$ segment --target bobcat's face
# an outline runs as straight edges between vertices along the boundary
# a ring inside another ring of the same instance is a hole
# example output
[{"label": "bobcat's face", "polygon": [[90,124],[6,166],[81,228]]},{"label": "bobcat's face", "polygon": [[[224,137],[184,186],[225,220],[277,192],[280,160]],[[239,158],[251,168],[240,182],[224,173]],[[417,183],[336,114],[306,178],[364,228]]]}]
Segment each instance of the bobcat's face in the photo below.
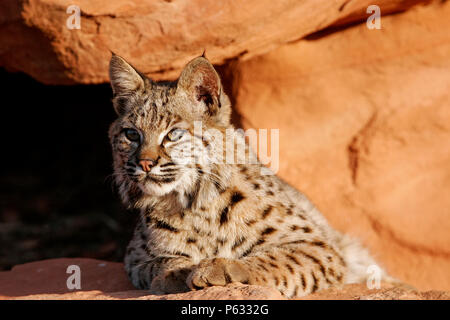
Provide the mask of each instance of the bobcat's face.
[{"label": "bobcat's face", "polygon": [[197,139],[192,139],[190,124],[182,120],[180,116],[174,112],[169,112],[171,108],[169,100],[165,104],[152,102],[148,100],[146,104],[143,100],[141,106],[137,106],[117,120],[111,129],[114,156],[116,164],[116,173],[120,174],[127,180],[135,184],[145,193],[159,196],[170,192],[182,184],[186,184],[195,179],[196,172],[191,150]]},{"label": "bobcat's face", "polygon": [[130,193],[141,193],[152,196],[162,196],[174,191],[182,192],[192,187],[207,168],[207,161],[217,150],[219,146],[198,132],[200,127],[203,131],[212,128],[222,131],[229,126],[230,109],[228,100],[222,91],[219,77],[210,63],[203,57],[195,59],[187,65],[177,82],[169,83],[156,83],[145,77],[120,57],[113,55],[110,66],[110,75],[114,96],[113,103],[119,118],[111,125],[109,134],[112,146],[116,181],[125,200],[130,201]]}]

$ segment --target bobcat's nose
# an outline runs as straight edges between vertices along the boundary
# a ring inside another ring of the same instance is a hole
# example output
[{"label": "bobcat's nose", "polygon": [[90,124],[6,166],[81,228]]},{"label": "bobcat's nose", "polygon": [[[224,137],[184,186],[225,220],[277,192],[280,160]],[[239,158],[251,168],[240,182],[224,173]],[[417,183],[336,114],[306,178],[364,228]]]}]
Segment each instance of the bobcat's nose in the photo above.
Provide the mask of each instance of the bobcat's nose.
[{"label": "bobcat's nose", "polygon": [[152,159],[140,159],[138,162],[139,166],[146,172],[150,172],[152,165],[153,167],[156,163],[156,161]]}]

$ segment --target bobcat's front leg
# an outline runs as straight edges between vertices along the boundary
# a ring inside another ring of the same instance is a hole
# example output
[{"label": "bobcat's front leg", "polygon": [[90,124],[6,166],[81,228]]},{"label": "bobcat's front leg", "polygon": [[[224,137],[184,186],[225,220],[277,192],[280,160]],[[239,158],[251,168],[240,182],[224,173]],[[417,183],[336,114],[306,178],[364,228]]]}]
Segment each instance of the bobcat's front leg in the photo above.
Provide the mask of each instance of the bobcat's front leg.
[{"label": "bobcat's front leg", "polygon": [[145,259],[139,260],[135,260],[131,263],[127,263],[127,258],[125,265],[132,283],[137,287],[141,289],[149,289],[152,294],[163,294],[185,292],[190,290],[186,283],[186,279],[192,269],[193,264],[189,258],[172,256],[160,256],[152,258],[147,256]]},{"label": "bobcat's front leg", "polygon": [[145,246],[140,238],[135,236],[129,245],[125,259],[125,268],[131,281],[135,287],[148,290],[149,288],[152,293],[158,294],[173,293],[189,291],[189,287],[186,284],[186,279],[192,269],[193,264],[190,258],[182,256],[172,255],[163,256],[161,255],[155,255],[147,251]]},{"label": "bobcat's front leg", "polygon": [[150,291],[155,294],[164,294],[185,292],[190,290],[186,282],[187,277],[191,273],[193,265],[194,265],[190,259],[185,257],[158,257],[153,260],[153,278],[150,287]]}]

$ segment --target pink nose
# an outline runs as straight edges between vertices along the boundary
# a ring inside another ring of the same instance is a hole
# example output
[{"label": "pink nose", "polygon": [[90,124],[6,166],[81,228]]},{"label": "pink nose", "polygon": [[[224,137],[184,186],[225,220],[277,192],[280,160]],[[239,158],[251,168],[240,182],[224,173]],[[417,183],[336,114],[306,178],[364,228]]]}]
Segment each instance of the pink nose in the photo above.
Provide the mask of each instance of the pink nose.
[{"label": "pink nose", "polygon": [[139,163],[140,167],[146,172],[148,172],[150,171],[152,166],[154,166],[155,162],[154,160],[150,159],[140,159],[138,163]]}]

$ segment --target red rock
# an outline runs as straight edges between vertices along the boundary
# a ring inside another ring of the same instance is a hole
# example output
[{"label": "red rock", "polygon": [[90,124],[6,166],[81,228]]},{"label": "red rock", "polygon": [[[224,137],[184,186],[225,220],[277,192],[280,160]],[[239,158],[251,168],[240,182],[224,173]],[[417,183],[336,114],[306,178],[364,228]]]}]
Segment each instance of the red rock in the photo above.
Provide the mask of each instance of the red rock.
[{"label": "red rock", "polygon": [[[151,295],[147,291],[134,289],[126,278],[122,264],[90,259],[52,259],[25,264],[14,267],[12,271],[0,272],[0,299],[41,300],[105,300],[128,299],[153,300],[270,300],[286,299],[276,290],[264,287],[234,283],[224,287],[212,287],[202,290],[170,295]],[[433,291],[427,292],[420,292],[384,286],[376,290],[370,290],[364,285],[348,285],[343,288],[324,290],[302,298],[306,300],[317,299],[332,299],[336,300],[361,299],[450,299],[450,294],[446,292]],[[79,265],[81,270],[81,290],[68,290],[66,284],[67,277],[66,270],[69,265]]]},{"label": "red rock", "polygon": [[109,292],[129,290],[135,289],[129,281],[121,263],[109,262],[98,260],[82,258],[75,259],[53,259],[34,262],[16,266],[10,271],[0,272],[0,296],[9,297],[42,294],[62,294],[74,291],[67,288],[67,279],[71,274],[66,273],[67,269],[70,265],[76,265],[80,267],[81,271],[81,289],[85,291],[98,290],[104,292]]},{"label": "red rock", "polygon": [[353,285],[348,285],[341,289],[334,288],[325,290],[303,297],[297,300],[450,300],[450,292],[434,291],[421,292],[395,287],[383,286],[379,289],[368,289],[364,284],[351,284]]},{"label": "red rock", "polygon": [[[107,68],[111,50],[123,56],[147,74],[158,79],[176,78],[186,62],[205,51],[213,63],[220,64],[237,57],[243,59],[267,52],[285,43],[296,40],[334,24],[339,25],[367,19],[366,7],[372,2],[364,0],[347,1],[310,0],[304,1],[289,0],[273,1],[268,0],[220,1],[180,0],[176,1],[150,0],[102,1],[80,0],[38,0],[30,1],[2,0],[0,4],[0,65],[10,70],[23,71],[42,82],[50,84],[99,83],[108,81]],[[417,3],[427,3],[427,0],[380,0],[376,2],[381,8],[383,14],[403,10]],[[66,22],[70,15],[65,12],[72,4],[79,5],[81,12],[81,29],[68,30]]]},{"label": "red rock", "polygon": [[[153,300],[158,299],[171,300],[190,299],[194,300],[203,299],[233,300],[240,299],[283,299],[280,293],[274,289],[257,286],[250,286],[237,283],[224,287],[212,287],[204,290],[170,295],[150,295],[148,291],[142,290],[136,290],[128,279],[124,271],[123,264],[92,259],[53,259],[34,262],[16,266],[10,271],[0,272],[0,299],[34,299],[38,300],[53,299],[149,299]],[[69,290],[66,284],[68,277],[72,275],[65,272],[70,265],[76,265],[80,267],[81,275],[81,289]]]},{"label": "red rock", "polygon": [[244,128],[280,128],[280,176],[307,194],[336,228],[359,237],[392,275],[422,290],[450,290],[450,130],[450,8],[450,2],[412,9],[402,14],[382,18],[382,30],[370,30],[363,24],[318,37],[286,45],[263,56],[239,63],[226,73],[236,76],[232,80],[237,110]]}]

